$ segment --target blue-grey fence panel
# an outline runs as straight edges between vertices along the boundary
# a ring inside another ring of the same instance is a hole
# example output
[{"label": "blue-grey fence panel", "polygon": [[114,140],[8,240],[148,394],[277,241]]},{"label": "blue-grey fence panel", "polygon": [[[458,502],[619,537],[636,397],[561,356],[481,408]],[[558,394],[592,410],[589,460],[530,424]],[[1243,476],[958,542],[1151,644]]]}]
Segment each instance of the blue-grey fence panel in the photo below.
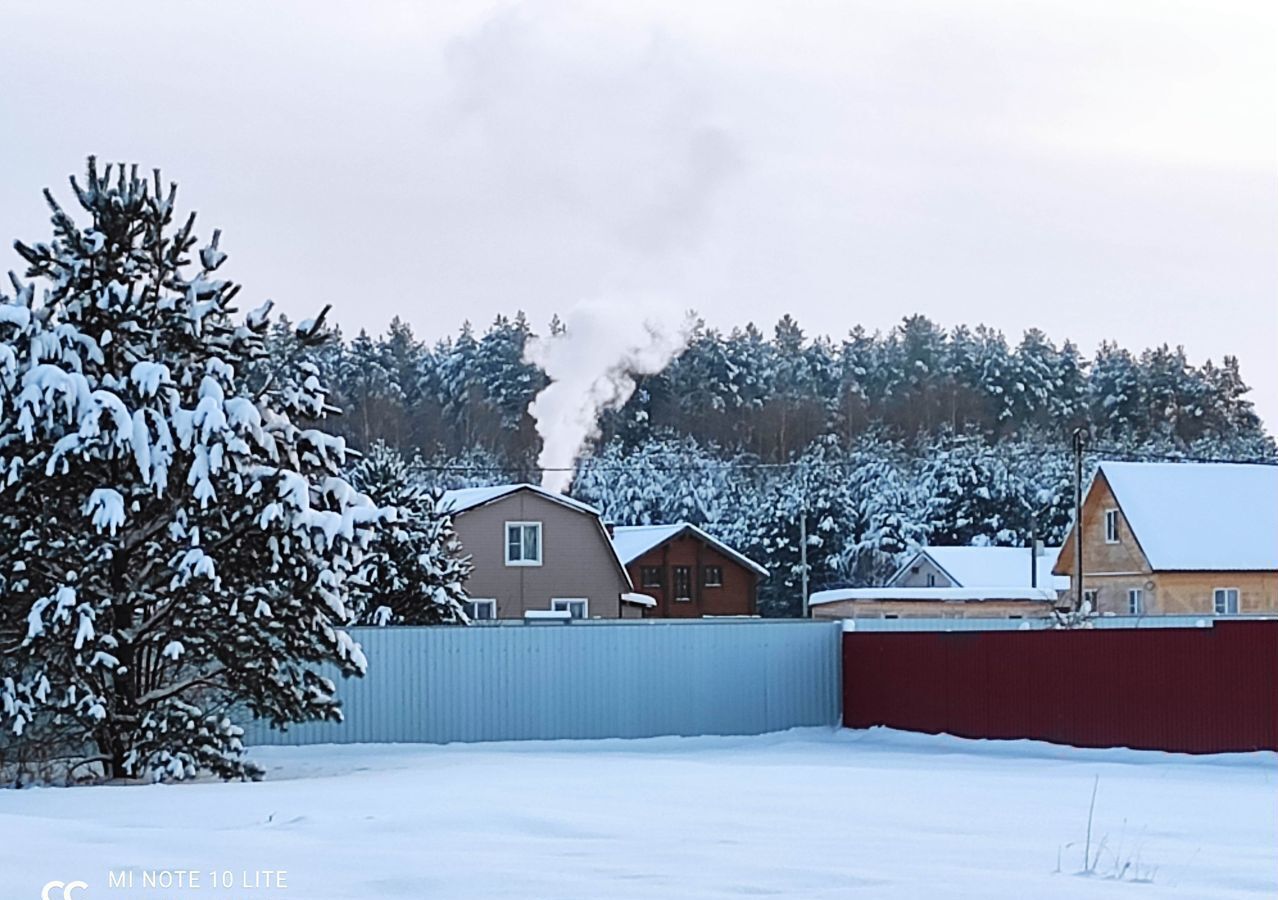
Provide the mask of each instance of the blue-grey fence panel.
[{"label": "blue-grey fence panel", "polygon": [[839,723],[842,702],[840,624],[835,621],[704,620],[676,621],[644,620],[633,622],[574,622],[570,624],[365,628],[351,630],[370,661],[365,677],[338,680],[345,722],[296,724],[283,734],[256,723],[249,729],[248,742],[258,745],[369,742],[461,742],[544,739],[756,734],[802,726],[831,726]]}]

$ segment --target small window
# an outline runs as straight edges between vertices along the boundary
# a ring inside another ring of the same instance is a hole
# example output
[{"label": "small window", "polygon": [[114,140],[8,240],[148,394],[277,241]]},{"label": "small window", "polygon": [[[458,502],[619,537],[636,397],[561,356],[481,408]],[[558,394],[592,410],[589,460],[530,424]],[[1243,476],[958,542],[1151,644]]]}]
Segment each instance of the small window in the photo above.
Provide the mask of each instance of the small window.
[{"label": "small window", "polygon": [[1128,589],[1128,614],[1133,616],[1142,615],[1144,611],[1143,606],[1143,589]]},{"label": "small window", "polygon": [[583,598],[579,599],[552,599],[552,609],[553,611],[568,612],[573,619],[582,619],[587,618],[588,608],[588,601]]},{"label": "small window", "polygon": [[705,566],[703,569],[703,585],[706,587],[722,587],[723,583],[723,571],[721,566]]},{"label": "small window", "polygon": [[663,587],[663,575],[661,567],[653,566],[643,566],[640,570],[640,576],[641,586],[645,588],[654,588],[659,589]]},{"label": "small window", "polygon": [[483,599],[481,600],[471,600],[466,605],[466,612],[471,621],[483,621],[496,619],[496,601],[492,599]]},{"label": "small window", "polygon": [[1218,588],[1213,590],[1213,604],[1215,615],[1235,615],[1239,613],[1239,590],[1235,588]]},{"label": "small window", "polygon": [[1118,509],[1106,509],[1104,519],[1105,527],[1105,542],[1111,544],[1119,543],[1118,521]]},{"label": "small window", "polygon": [[534,566],[542,564],[542,522],[506,522],[506,566]]},{"label": "small window", "polygon": [[673,574],[673,591],[675,600],[680,601],[687,601],[691,599],[691,568],[687,566],[674,566],[672,570]]},{"label": "small window", "polygon": [[934,573],[928,573],[927,578],[927,587],[934,587],[936,583],[936,577]]},{"label": "small window", "polygon": [[1090,605],[1091,609],[1094,611],[1097,609],[1098,591],[1093,589],[1083,591],[1083,599],[1085,603]]}]

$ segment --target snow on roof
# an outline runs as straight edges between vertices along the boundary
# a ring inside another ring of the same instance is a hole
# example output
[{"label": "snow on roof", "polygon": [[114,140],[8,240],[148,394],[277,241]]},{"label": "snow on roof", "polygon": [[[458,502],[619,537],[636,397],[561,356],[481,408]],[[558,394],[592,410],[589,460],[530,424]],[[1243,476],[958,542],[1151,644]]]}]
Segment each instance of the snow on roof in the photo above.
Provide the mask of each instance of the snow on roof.
[{"label": "snow on roof", "polygon": [[629,564],[648,551],[685,532],[690,532],[711,546],[763,577],[769,576],[768,570],[691,523],[681,522],[673,524],[640,526],[619,526],[614,529],[613,543],[619,557],[625,564]]},{"label": "snow on roof", "polygon": [[1099,467],[1153,570],[1226,571],[1278,570],[1278,466],[1229,463],[1159,463],[1102,462]]},{"label": "snow on roof", "polygon": [[633,592],[627,592],[620,595],[622,601],[649,608],[655,608],[657,605],[655,598],[645,594]]},{"label": "snow on roof", "polygon": [[[1030,548],[979,546],[928,546],[920,549],[889,581],[893,581],[914,563],[919,555],[926,555],[961,587],[1031,587]],[[1042,547],[1042,555],[1035,558],[1038,587],[1065,590],[1069,588],[1069,577],[1052,575],[1052,568],[1060,552],[1060,547]]]},{"label": "snow on roof", "polygon": [[857,588],[826,590],[814,593],[809,598],[809,606],[852,600],[881,601],[1015,601],[1055,602],[1058,594],[1053,589],[1010,586],[1003,587],[992,586],[980,588],[901,587],[897,588]]},{"label": "snow on roof", "polygon": [[593,507],[562,494],[550,491],[536,485],[528,484],[506,484],[499,485],[451,490],[444,492],[438,504],[438,509],[442,512],[461,513],[497,500],[521,490],[531,491],[550,500],[597,517],[600,513]]},{"label": "snow on roof", "polygon": [[618,526],[614,528],[613,541],[619,557],[627,564],[682,531],[686,522],[670,525],[634,526]]}]

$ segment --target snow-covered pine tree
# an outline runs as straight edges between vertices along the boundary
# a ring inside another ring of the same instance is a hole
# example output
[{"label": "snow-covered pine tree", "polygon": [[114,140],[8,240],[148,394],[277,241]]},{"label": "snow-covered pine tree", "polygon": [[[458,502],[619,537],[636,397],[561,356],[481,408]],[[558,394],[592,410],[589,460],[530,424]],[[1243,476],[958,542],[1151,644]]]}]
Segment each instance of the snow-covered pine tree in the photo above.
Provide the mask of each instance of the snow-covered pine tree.
[{"label": "snow-covered pine tree", "polygon": [[[185,778],[205,769],[227,779],[260,774],[244,756],[237,717],[256,716],[275,724],[341,717],[332,682],[317,671],[328,662],[353,675],[367,666],[362,651],[342,628],[350,621],[347,583],[384,514],[339,475],[346,461],[345,443],[314,426],[332,411],[314,363],[284,360],[251,392],[243,375],[263,354],[271,303],[233,321],[236,286],[215,274],[225,260],[217,233],[197,252],[193,215],[174,225],[175,187],[137,177],[137,169],[99,172],[91,156],[85,182],[70,181],[88,222],[80,225],[45,191],[54,223],[52,243],[14,244],[27,265],[25,282],[11,274],[17,296],[0,298],[0,725],[13,746],[67,756],[73,777],[97,770],[110,777]],[[322,317],[298,326],[302,346],[321,335]]]},{"label": "snow-covered pine tree", "polygon": [[378,344],[362,329],[352,342],[342,359],[341,377],[345,395],[350,403],[349,411],[354,417],[356,438],[352,438],[359,450],[368,447],[380,436],[389,436],[385,421],[401,419],[405,391],[387,364],[387,360]]},{"label": "snow-covered pine tree", "polygon": [[358,620],[365,624],[390,625],[419,625],[464,623],[464,583],[471,570],[470,557],[463,557],[449,516],[437,512],[438,494],[413,478],[401,453],[379,440],[352,471],[352,482],[383,508],[393,510],[392,521],[382,529],[369,548],[359,574]]}]

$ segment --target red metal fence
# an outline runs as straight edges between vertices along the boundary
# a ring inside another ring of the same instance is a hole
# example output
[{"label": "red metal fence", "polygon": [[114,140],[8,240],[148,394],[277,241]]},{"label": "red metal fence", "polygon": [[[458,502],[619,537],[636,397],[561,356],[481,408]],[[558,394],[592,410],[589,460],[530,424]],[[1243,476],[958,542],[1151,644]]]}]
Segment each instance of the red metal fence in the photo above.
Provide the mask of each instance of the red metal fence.
[{"label": "red metal fence", "polygon": [[909,730],[977,738],[1030,738],[1087,747],[1126,747],[1200,753],[1278,748],[1278,621],[1216,622],[1212,628],[1182,628],[951,632],[845,632],[843,639],[844,725],[856,728],[882,725]]}]

